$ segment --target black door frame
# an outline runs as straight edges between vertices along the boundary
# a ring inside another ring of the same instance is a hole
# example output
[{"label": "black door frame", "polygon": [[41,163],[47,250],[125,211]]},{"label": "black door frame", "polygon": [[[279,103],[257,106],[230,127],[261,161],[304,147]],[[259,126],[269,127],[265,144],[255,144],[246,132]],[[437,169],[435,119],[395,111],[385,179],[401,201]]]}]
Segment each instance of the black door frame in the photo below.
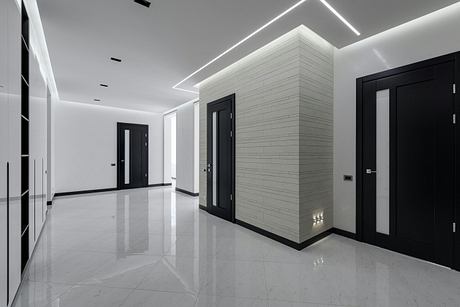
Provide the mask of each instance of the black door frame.
[{"label": "black door frame", "polygon": [[[364,241],[363,225],[364,221],[363,214],[363,178],[364,174],[363,157],[363,141],[364,105],[363,88],[364,83],[387,77],[420,69],[426,67],[453,61],[455,66],[454,79],[454,84],[460,84],[460,51],[442,56],[378,73],[356,79],[356,174],[356,238],[360,241]],[[460,233],[458,230],[458,225],[460,222],[460,189],[458,177],[460,173],[460,129],[458,119],[454,129],[455,141],[455,177],[454,181],[455,187],[453,220],[457,225],[457,231],[453,235],[454,240],[453,257],[453,269],[460,270],[460,253]],[[460,93],[457,92],[454,97],[455,104],[454,108],[455,114],[460,115]]]},{"label": "black door frame", "polygon": [[149,126],[145,124],[138,124],[121,122],[117,122],[117,190],[123,190],[127,189],[140,188],[138,187],[123,187],[124,183],[123,184],[124,172],[124,166],[121,162],[122,152],[122,147],[120,142],[123,136],[122,134],[123,128],[130,127],[140,127],[146,129],[147,137],[147,144],[146,149],[147,153],[146,166],[146,171],[147,177],[145,177],[145,183],[143,187],[148,187],[149,177]]},{"label": "black door frame", "polygon": [[[232,145],[231,143],[232,151],[232,160],[231,175],[232,179],[231,181],[232,185],[231,190],[233,196],[231,200],[232,210],[231,216],[229,222],[236,223],[235,213],[236,209],[235,196],[235,165],[236,161],[235,156],[235,146],[236,142],[235,123],[236,122],[235,117],[235,100],[236,94],[232,94],[207,104],[206,117],[208,119],[208,109],[213,106],[217,105],[224,102],[230,101],[231,105],[232,119]],[[207,155],[209,155],[209,140],[212,135],[212,131],[207,130]],[[210,193],[211,192],[207,191],[207,198],[209,198]],[[206,177],[210,176],[207,170]],[[209,199],[207,199],[206,207],[208,205]],[[208,207],[207,210],[210,213],[212,213]],[[207,177],[206,184],[207,185],[208,178]],[[208,162],[209,157],[207,157]]]}]

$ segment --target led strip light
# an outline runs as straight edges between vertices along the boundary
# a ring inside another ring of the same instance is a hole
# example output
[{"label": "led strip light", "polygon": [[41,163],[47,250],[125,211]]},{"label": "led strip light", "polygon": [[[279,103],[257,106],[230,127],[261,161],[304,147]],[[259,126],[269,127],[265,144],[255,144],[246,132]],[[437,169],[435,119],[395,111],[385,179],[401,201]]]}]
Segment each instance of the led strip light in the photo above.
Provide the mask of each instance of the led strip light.
[{"label": "led strip light", "polygon": [[[198,92],[181,88],[179,86],[183,83],[221,58],[257,34],[289,13],[307,1],[308,0],[301,0],[271,20],[267,23],[250,34],[210,61],[189,75],[181,81],[174,85],[172,88],[176,90],[197,94],[199,94]],[[323,5],[324,5],[335,15],[358,36],[361,34],[341,15],[328,3],[324,0],[320,0]]]},{"label": "led strip light", "polygon": [[321,3],[325,6],[337,17],[350,29],[358,36],[359,36],[362,34],[354,27],[339,13],[325,0],[320,0]]}]

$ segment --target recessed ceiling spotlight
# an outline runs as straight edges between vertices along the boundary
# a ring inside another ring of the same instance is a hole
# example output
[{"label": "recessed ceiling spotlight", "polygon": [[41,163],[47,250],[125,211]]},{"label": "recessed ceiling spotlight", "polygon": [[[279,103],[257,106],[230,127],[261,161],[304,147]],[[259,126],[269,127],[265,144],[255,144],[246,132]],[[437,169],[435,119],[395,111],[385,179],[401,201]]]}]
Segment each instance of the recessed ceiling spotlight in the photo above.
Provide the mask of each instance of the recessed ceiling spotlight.
[{"label": "recessed ceiling spotlight", "polygon": [[108,85],[106,84],[102,84],[101,82],[100,86],[102,87],[106,87],[107,89]]},{"label": "recessed ceiling spotlight", "polygon": [[146,0],[134,0],[134,2],[144,6],[148,8],[150,7],[151,4],[152,3]]},{"label": "recessed ceiling spotlight", "polygon": [[121,63],[119,62],[122,62],[122,60],[118,58],[113,57],[109,58],[113,61]]},{"label": "recessed ceiling spotlight", "polygon": [[325,6],[338,18],[350,29],[358,36],[360,36],[360,32],[355,28],[339,13],[325,0],[320,0],[323,5]]},{"label": "recessed ceiling spotlight", "polygon": [[98,99],[94,99],[95,102],[100,102],[102,100]]}]

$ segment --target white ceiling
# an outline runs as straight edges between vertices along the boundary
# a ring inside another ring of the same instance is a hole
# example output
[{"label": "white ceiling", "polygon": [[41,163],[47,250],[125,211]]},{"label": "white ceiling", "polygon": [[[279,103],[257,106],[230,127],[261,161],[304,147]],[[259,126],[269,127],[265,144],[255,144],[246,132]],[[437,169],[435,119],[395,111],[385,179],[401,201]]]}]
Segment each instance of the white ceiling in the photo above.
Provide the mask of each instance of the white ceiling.
[{"label": "white ceiling", "polygon": [[[163,112],[197,97],[197,95],[172,89],[174,85],[224,51],[299,1],[296,0],[153,0],[150,9],[128,0],[37,0],[41,16],[59,94],[62,100],[119,107],[144,111]],[[328,0],[330,4],[361,32],[361,36],[356,36],[323,5],[317,0],[307,0],[306,2],[240,46],[182,84],[182,88],[196,91],[193,85],[296,27],[303,24],[311,29],[339,48],[347,45],[454,3],[459,0]],[[123,63],[115,63],[109,60],[110,56],[123,59]],[[108,88],[99,87],[100,83],[109,84]],[[95,103],[95,98],[103,100]]]}]

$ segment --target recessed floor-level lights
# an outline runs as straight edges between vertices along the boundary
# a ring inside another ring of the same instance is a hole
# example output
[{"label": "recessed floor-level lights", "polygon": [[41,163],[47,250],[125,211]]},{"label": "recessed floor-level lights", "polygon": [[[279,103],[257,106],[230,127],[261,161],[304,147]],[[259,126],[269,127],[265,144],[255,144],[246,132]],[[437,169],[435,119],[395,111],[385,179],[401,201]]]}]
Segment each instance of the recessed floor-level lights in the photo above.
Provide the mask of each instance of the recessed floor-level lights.
[{"label": "recessed floor-level lights", "polygon": [[360,32],[354,27],[339,13],[325,0],[320,0],[323,5],[324,5],[337,17],[350,29],[358,36],[360,36]]},{"label": "recessed floor-level lights", "polygon": [[99,99],[94,99],[95,102],[101,102],[101,100]]},{"label": "recessed floor-level lights", "polygon": [[148,8],[150,7],[151,4],[152,3],[146,0],[134,0],[134,2],[144,6]]},{"label": "recessed floor-level lights", "polygon": [[300,0],[295,4],[259,28],[225,51],[201,67],[181,81],[172,87],[173,89],[197,94],[199,93],[189,90],[179,88],[180,85],[195,75],[233,50],[257,34],[289,13],[307,1],[308,0]]},{"label": "recessed floor-level lights", "polygon": [[120,62],[118,63],[122,62],[122,60],[118,58],[112,57],[110,59],[115,62]]},{"label": "recessed floor-level lights", "polygon": [[106,84],[102,84],[101,82],[100,86],[103,87],[107,88],[109,86]]}]

